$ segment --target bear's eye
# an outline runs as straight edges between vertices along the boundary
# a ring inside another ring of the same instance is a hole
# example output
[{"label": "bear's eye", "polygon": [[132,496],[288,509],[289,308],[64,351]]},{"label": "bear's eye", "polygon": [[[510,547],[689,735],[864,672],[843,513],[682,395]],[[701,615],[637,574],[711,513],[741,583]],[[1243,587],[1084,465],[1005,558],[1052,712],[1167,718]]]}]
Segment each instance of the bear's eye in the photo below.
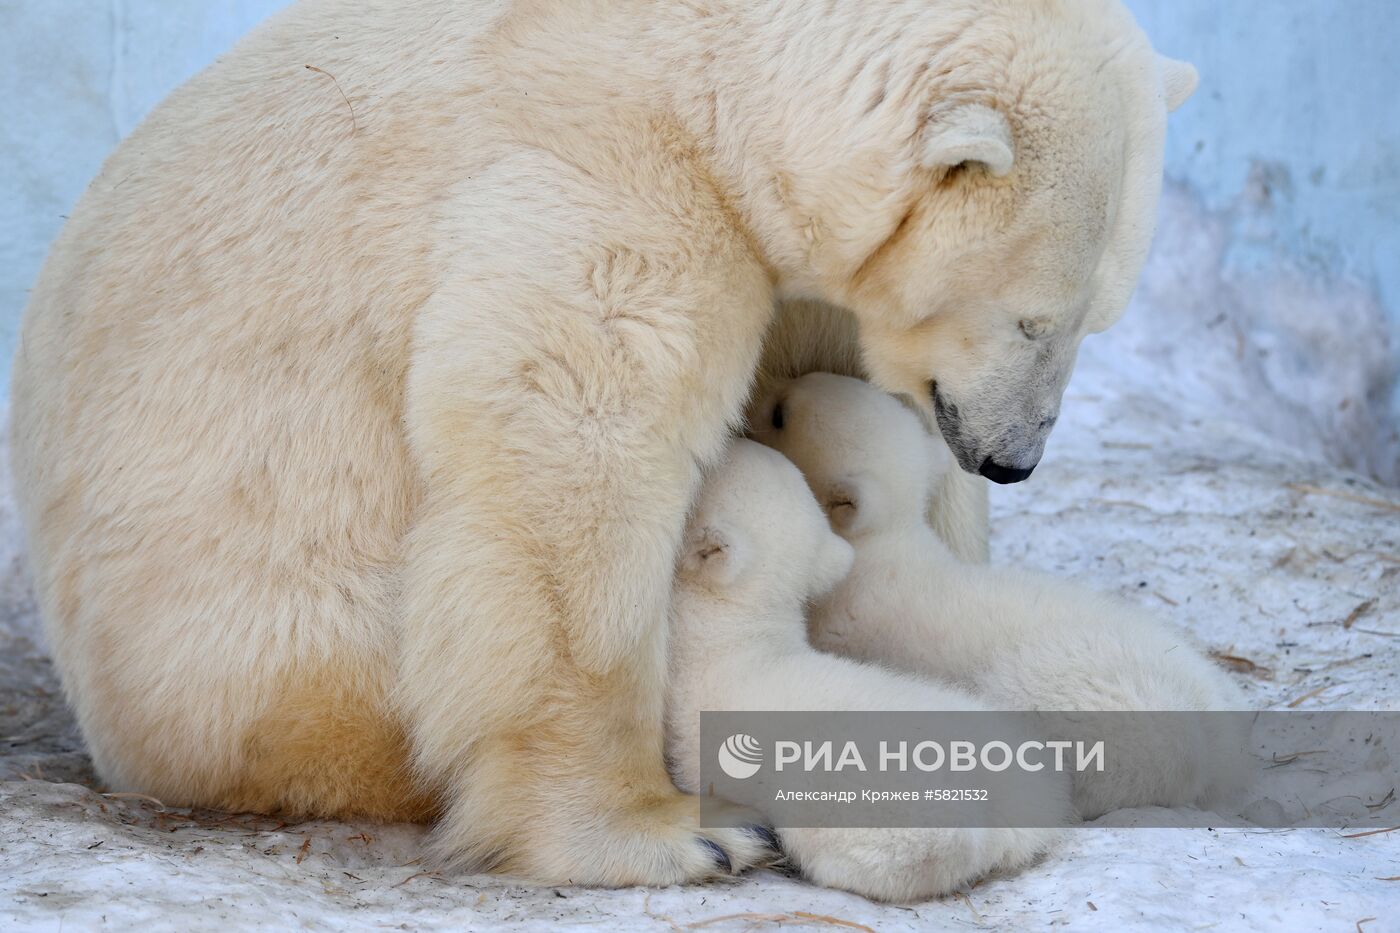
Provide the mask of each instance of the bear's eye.
[{"label": "bear's eye", "polygon": [[774,408],[771,417],[771,421],[772,427],[776,430],[782,430],[785,426],[785,417],[784,404],[779,401]]}]

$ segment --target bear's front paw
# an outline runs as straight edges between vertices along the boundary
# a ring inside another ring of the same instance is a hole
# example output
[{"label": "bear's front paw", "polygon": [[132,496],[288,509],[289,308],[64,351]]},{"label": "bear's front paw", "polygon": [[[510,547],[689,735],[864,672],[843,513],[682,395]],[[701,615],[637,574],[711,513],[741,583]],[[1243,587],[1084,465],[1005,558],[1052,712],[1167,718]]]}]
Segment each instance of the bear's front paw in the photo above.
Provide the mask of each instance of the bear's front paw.
[{"label": "bear's front paw", "polygon": [[756,813],[727,803],[712,801],[706,805],[734,811],[715,819],[726,826],[705,827],[699,824],[699,800],[693,796],[679,794],[596,827],[558,848],[546,844],[532,855],[540,860],[525,873],[534,877],[578,884],[610,886],[663,886],[698,882],[736,875],[754,867],[770,864],[780,858],[776,836]]},{"label": "bear's front paw", "polygon": [[[697,840],[705,850],[709,852],[716,868],[724,875],[736,875],[735,860],[729,850],[734,849],[740,857],[738,864],[744,867],[754,867],[779,860],[782,856],[781,845],[773,830],[762,824],[748,824],[737,830],[705,830],[712,834],[719,833],[719,839],[705,835],[697,836]],[[758,852],[754,851],[754,842],[759,846]],[[726,848],[721,841],[729,843],[730,848]]]}]

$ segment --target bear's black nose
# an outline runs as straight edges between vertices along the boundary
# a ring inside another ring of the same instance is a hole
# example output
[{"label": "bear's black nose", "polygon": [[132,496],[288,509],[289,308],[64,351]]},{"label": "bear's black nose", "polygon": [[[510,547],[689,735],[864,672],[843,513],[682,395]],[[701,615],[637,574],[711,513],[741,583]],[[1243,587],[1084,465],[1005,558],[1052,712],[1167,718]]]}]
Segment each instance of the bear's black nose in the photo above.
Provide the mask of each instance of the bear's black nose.
[{"label": "bear's black nose", "polygon": [[1004,485],[1022,482],[1031,476],[1035,467],[1023,469],[1006,467],[994,462],[991,458],[987,458],[980,466],[979,471],[981,475],[995,483]]}]

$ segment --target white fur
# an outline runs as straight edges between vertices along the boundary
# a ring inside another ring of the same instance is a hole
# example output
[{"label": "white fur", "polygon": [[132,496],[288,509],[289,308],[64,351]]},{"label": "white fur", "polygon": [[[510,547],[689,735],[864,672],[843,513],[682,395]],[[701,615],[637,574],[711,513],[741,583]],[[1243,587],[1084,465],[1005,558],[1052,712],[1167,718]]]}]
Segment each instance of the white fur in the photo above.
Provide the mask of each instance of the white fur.
[{"label": "white fur", "polygon": [[[674,625],[668,710],[668,752],[679,787],[694,792],[700,790],[700,713],[707,710],[956,711],[987,709],[968,693],[874,665],[815,651],[807,642],[803,610],[810,600],[821,598],[846,575],[852,560],[851,547],[828,529],[826,519],[796,468],[778,453],[741,439],[702,489],[682,555],[673,602]],[[1033,829],[795,828],[777,830],[788,858],[810,880],[882,900],[911,901],[945,894],[994,870],[1021,867],[1050,847],[1056,833]],[[1068,812],[1068,787],[1044,788],[1046,810],[1052,820]]]},{"label": "white fur", "polygon": [[[1121,311],[1146,248],[1158,186],[1167,97],[1157,57],[1116,0],[664,0],[299,0],[163,103],[115,152],[76,209],[33,291],[13,372],[14,467],[39,599],[59,668],[100,772],[113,786],[180,803],[316,814],[439,819],[442,854],[554,882],[663,884],[707,877],[723,867],[708,843],[724,846],[739,869],[761,853],[740,835],[699,831],[694,801],[673,792],[661,759],[666,617],[684,519],[702,475],[739,422],[756,373],[848,364],[931,408],[931,378],[962,415],[946,431],[968,470],[979,457],[1034,458],[1080,335]],[[1009,173],[926,164],[928,133],[949,108],[977,105],[1004,117],[1014,157]],[[980,485],[957,480],[939,526],[970,555],[986,540]],[[816,338],[804,312],[764,349],[776,305],[845,308],[860,330]],[[1032,345],[1016,327],[1025,316],[1045,317],[1044,340]]]},{"label": "white fur", "polygon": [[[954,556],[924,522],[927,478],[939,453],[915,415],[899,402],[860,380],[813,373],[780,388],[772,403],[784,407],[783,428],[756,432],[757,438],[791,458],[801,469],[838,532],[855,547],[853,572],[812,610],[809,622],[812,644],[824,650],[935,677],[971,690],[998,708],[1029,710],[1207,711],[1245,709],[1243,697],[1231,681],[1193,646],[1187,636],[1125,603],[1036,573],[964,563]],[[1055,719],[1061,739],[1104,739],[1114,751],[1115,768],[1076,776],[1075,804],[1085,819],[1127,806],[1208,805],[1225,802],[1242,778],[1245,746],[1233,720],[1165,720],[1161,729],[1139,731],[1101,718],[1094,721],[1092,736],[1071,717]],[[1203,733],[1192,727],[1206,721]]]},{"label": "white fur", "polygon": [[[782,303],[768,333],[764,358],[760,366],[747,415],[748,424],[761,426],[772,413],[763,407],[775,387],[800,375],[816,371],[828,371],[865,379],[869,375],[861,358],[855,317],[850,313],[821,302],[792,300]],[[989,559],[988,483],[980,477],[960,470],[938,470],[930,479],[931,490],[928,521],[953,552],[966,561],[984,563]]]}]

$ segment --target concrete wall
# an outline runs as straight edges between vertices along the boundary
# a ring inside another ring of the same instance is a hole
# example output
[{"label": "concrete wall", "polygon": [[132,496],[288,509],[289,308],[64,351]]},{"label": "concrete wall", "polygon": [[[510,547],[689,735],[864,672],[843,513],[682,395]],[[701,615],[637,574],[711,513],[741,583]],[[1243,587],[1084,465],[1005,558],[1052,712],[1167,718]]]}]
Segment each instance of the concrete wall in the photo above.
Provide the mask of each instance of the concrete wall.
[{"label": "concrete wall", "polygon": [[1174,378],[1196,383],[1200,392],[1287,442],[1390,482],[1400,482],[1400,106],[1400,20],[1394,0],[1271,0],[1267,3],[1211,0],[1126,0],[1160,51],[1195,62],[1203,78],[1197,95],[1172,117],[1167,160],[1168,183],[1159,237],[1134,308],[1113,341],[1115,351],[1156,358],[1181,357],[1169,368]]},{"label": "concrete wall", "polygon": [[[1127,0],[1143,27],[1163,52],[1195,62],[1203,76],[1198,96],[1174,118],[1168,151],[1169,174],[1186,181],[1212,210],[1226,209],[1259,183],[1270,187],[1273,219],[1269,239],[1310,264],[1345,271],[1375,286],[1388,310],[1400,321],[1400,59],[1394,54],[1400,39],[1400,8],[1391,0],[1271,0],[1267,3],[1208,0]],[[1249,254],[1261,245],[1241,230],[1240,252]]]},{"label": "concrete wall", "polygon": [[[1398,478],[1395,378],[1400,331],[1400,89],[1400,23],[1393,0],[1272,0],[1268,3],[1209,0],[1126,0],[1161,50],[1197,63],[1204,77],[1199,95],[1173,118],[1168,161],[1169,187],[1162,238],[1133,314],[1179,332],[1181,352],[1207,337],[1238,349],[1233,365],[1221,355],[1221,373],[1186,372],[1206,382],[1234,382],[1230,391],[1263,422],[1276,421],[1301,443],[1317,438],[1327,455],[1371,473]],[[0,0],[0,263],[0,377],[6,370],[19,313],[48,243],[105,154],[164,93],[222,51],[284,0]],[[1161,352],[1145,330],[1134,345],[1137,350]]]}]

